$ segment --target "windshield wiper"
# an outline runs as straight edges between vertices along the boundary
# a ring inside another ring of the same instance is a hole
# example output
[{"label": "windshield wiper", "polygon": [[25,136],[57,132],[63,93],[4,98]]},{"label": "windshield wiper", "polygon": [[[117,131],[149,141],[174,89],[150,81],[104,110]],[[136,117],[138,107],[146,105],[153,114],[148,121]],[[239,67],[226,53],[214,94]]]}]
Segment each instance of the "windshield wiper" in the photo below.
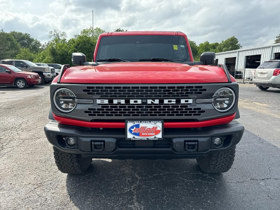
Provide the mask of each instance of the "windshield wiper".
[{"label": "windshield wiper", "polygon": [[106,59],[98,59],[97,62],[113,62],[118,61],[125,62],[129,62],[126,60],[124,60],[120,58],[110,58]]},{"label": "windshield wiper", "polygon": [[175,61],[164,58],[145,58],[143,59],[139,59],[139,61],[166,61],[173,62]]}]

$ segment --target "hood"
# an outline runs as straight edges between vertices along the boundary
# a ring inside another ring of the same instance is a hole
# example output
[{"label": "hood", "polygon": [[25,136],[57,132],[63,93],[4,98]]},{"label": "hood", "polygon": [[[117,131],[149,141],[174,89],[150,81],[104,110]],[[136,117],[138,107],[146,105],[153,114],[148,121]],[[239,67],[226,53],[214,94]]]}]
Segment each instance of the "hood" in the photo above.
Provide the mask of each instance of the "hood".
[{"label": "hood", "polygon": [[186,64],[162,62],[129,62],[123,63],[117,63],[103,64],[96,66],[84,66],[72,67],[66,70],[61,79],[61,83],[99,83],[103,84],[116,83],[122,84],[129,83],[145,83],[149,84],[156,83],[224,83],[229,82],[223,69],[216,66],[208,66],[204,65],[190,66]]},{"label": "hood", "polygon": [[19,72],[16,72],[16,74],[21,75],[26,75],[24,76],[33,75],[37,75],[39,74],[32,72],[23,71]]},{"label": "hood", "polygon": [[48,67],[40,66],[35,66],[31,67],[32,70],[35,71],[33,70],[38,70],[45,71],[46,68],[48,73],[49,72],[52,70]]}]

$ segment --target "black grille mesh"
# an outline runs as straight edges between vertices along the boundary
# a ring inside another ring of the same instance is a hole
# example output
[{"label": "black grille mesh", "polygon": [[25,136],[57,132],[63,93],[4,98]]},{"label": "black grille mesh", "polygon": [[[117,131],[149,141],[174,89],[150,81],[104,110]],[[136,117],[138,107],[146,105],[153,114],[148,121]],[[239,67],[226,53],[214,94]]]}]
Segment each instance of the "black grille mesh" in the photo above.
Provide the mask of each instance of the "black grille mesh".
[{"label": "black grille mesh", "polygon": [[196,106],[191,106],[188,104],[182,104],[178,103],[174,104],[166,104],[162,103],[158,104],[145,104],[145,99],[158,99],[162,102],[165,99],[182,99],[190,98],[191,94],[196,96],[204,94],[207,90],[202,85],[188,85],[178,84],[174,85],[170,84],[166,85],[137,85],[116,85],[112,86],[108,85],[87,86],[82,91],[93,98],[104,99],[108,99],[110,102],[113,99],[125,99],[127,103],[128,99],[142,99],[144,104],[114,104],[111,102],[108,104],[97,105],[94,107],[90,107],[83,112],[92,120],[113,118],[111,119],[132,119],[147,118],[151,117],[155,119],[167,119],[171,120],[180,118],[185,119],[189,117],[193,118],[201,116],[206,111],[201,108]]},{"label": "black grille mesh", "polygon": [[146,86],[132,86],[89,86],[82,90],[89,95],[95,95],[100,97],[109,98],[143,98],[143,96],[146,98],[168,98],[173,97],[180,98],[185,97],[192,94],[197,94],[195,95],[204,94],[202,93],[207,91],[206,90],[203,86],[190,86],[178,85],[158,86],[154,85]]},{"label": "black grille mesh", "polygon": [[203,113],[206,112],[200,108],[191,108],[187,105],[102,105],[101,108],[90,108],[84,112],[89,116],[92,117],[104,117],[106,116],[111,117],[140,117],[138,116],[146,117],[150,116],[153,117],[157,117],[172,118],[172,116],[181,117],[195,116],[199,116]]}]

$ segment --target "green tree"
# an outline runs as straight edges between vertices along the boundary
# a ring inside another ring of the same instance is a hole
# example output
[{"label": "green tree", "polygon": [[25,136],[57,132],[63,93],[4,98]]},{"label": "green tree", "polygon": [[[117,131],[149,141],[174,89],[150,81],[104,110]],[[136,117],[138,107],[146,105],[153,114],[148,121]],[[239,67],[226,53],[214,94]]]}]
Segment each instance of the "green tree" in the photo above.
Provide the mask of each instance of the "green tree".
[{"label": "green tree", "polygon": [[47,43],[46,48],[42,52],[37,55],[34,61],[39,62],[49,63],[50,62],[65,64],[70,64],[71,62],[71,58],[70,47],[66,39],[66,34],[65,32],[51,31],[50,34],[51,41]]},{"label": "green tree", "polygon": [[200,56],[203,52],[207,52],[211,51],[211,44],[207,41],[203,43],[201,43],[199,44],[198,49],[198,55]]},{"label": "green tree", "polygon": [[222,41],[219,45],[217,49],[218,49],[218,52],[222,52],[227,51],[236,50],[241,48],[241,44],[240,46],[238,39],[234,36],[231,37],[226,40]]},{"label": "green tree", "polygon": [[0,60],[2,59],[11,58],[15,58],[16,56],[20,51],[20,46],[11,34],[6,33],[3,31],[1,31],[0,34]]},{"label": "green tree", "polygon": [[62,41],[66,41],[66,33],[64,32],[60,32],[56,30],[51,31],[49,32],[49,36],[52,40],[53,41],[60,41],[58,42]]},{"label": "green tree", "polygon": [[18,43],[19,44],[21,48],[25,48],[30,50],[30,52],[35,53],[39,52],[41,47],[41,43],[37,40],[31,37],[30,34],[24,33],[14,31],[10,32],[10,33]]},{"label": "green tree", "polygon": [[95,47],[97,39],[100,34],[106,32],[100,28],[95,28],[94,31],[90,28],[82,30],[79,35],[77,35],[73,38],[69,40],[66,39],[66,33],[57,31],[55,30],[50,32],[50,37],[51,41],[49,41],[46,45],[41,47],[43,50],[35,56],[34,62],[43,62],[47,63],[51,62],[65,64],[71,64],[71,56],[73,52],[80,52],[84,53],[87,57],[87,61],[92,61]]},{"label": "green tree", "polygon": [[277,35],[274,43],[277,44],[275,43],[280,43],[280,33],[278,36]]},{"label": "green tree", "polygon": [[87,58],[88,61],[92,61],[93,59],[93,55],[95,48],[96,43],[99,36],[101,34],[105,32],[103,29],[99,28],[95,28],[93,32],[92,28],[86,28],[81,31],[80,35],[76,35],[75,38],[69,40],[68,45],[69,43],[71,53],[74,52],[81,52],[85,54]]},{"label": "green tree", "polygon": [[95,43],[93,40],[93,38],[85,35],[79,35],[77,38],[69,40],[68,45],[71,46],[70,49],[71,53],[74,52],[81,52],[85,54],[87,58],[88,61],[92,61],[93,59],[93,55],[95,47]]},{"label": "green tree", "polygon": [[20,48],[20,53],[16,55],[16,58],[19,59],[23,59],[33,61],[36,56],[35,54],[31,52],[28,48]]},{"label": "green tree", "polygon": [[87,28],[82,30],[80,34],[80,35],[84,35],[88,37],[93,37],[94,44],[95,43],[96,43],[99,36],[101,34],[105,32],[103,29],[96,27],[98,28],[95,28],[93,32],[92,28]]},{"label": "green tree", "polygon": [[36,56],[34,60],[32,61],[36,62],[49,63],[53,63],[53,59],[50,54],[49,52],[49,48],[46,48],[46,49],[42,51],[38,54]]},{"label": "green tree", "polygon": [[193,57],[195,61],[199,60],[198,47],[194,41],[189,40],[189,43],[192,50]]},{"label": "green tree", "polygon": [[96,43],[99,36],[100,35],[105,32],[103,29],[97,27],[97,28],[94,29],[94,42]]},{"label": "green tree", "polygon": [[198,52],[199,56],[204,52],[218,52],[218,49],[219,43],[215,42],[217,43],[210,43],[207,41],[203,43],[200,43],[198,47]]}]

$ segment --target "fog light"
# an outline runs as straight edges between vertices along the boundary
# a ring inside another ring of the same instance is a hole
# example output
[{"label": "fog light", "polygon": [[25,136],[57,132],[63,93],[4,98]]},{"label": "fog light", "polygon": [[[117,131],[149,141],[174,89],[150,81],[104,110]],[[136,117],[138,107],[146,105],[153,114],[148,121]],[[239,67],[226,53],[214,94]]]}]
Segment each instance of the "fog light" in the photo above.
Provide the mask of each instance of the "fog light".
[{"label": "fog light", "polygon": [[76,142],[75,138],[71,137],[65,137],[63,138],[69,146],[72,146],[76,144]]},{"label": "fog light", "polygon": [[215,137],[213,140],[213,144],[216,146],[220,146],[221,145],[223,141],[222,138],[218,137]]}]

